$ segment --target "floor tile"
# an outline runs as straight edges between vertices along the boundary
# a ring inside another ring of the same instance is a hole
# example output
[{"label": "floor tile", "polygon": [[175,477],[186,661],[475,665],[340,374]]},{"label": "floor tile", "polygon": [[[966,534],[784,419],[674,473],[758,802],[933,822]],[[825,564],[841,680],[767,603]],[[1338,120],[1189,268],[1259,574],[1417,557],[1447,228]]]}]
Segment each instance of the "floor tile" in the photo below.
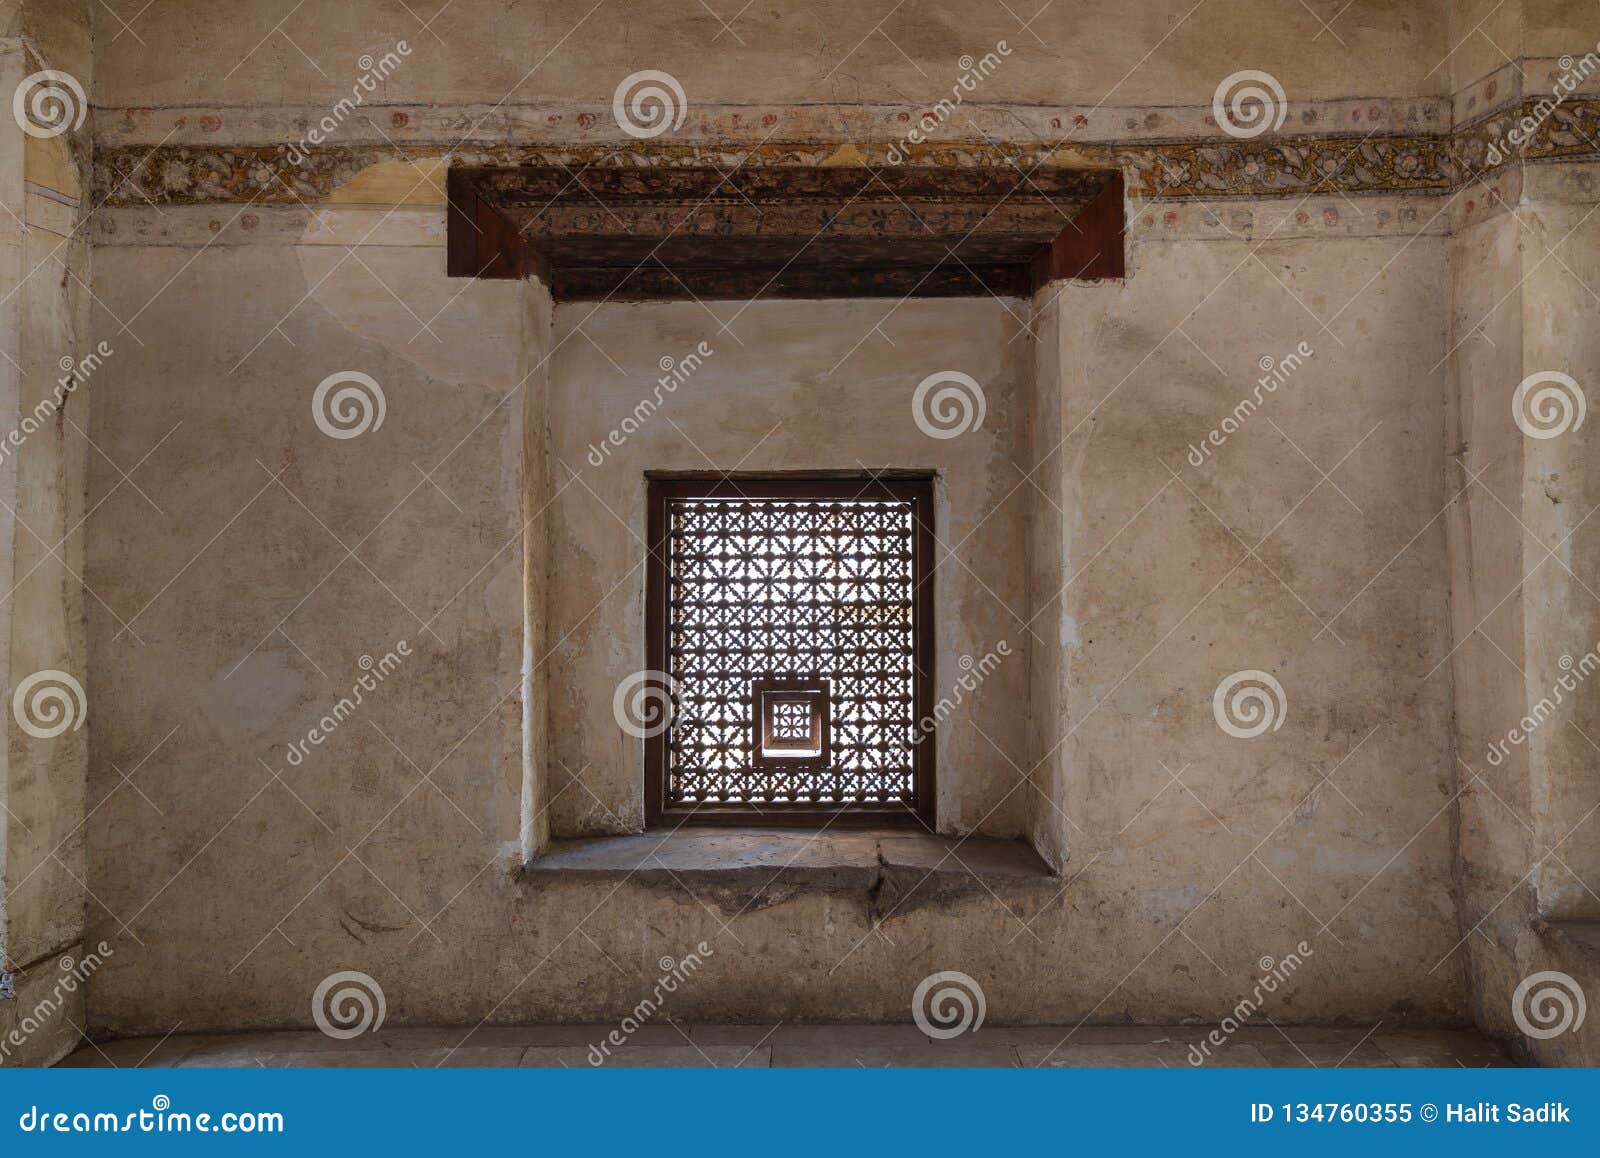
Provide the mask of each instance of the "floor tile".
[{"label": "floor tile", "polygon": [[86,1043],[59,1064],[68,1068],[156,1068],[171,1067],[195,1050],[213,1041],[227,1039],[175,1034],[164,1039],[158,1036],[114,1040],[91,1045]]},{"label": "floor tile", "polygon": [[1504,1047],[1496,1042],[1469,1031],[1406,1031],[1374,1034],[1372,1040],[1398,1067],[1458,1067],[1512,1066],[1516,1064]]},{"label": "floor tile", "polygon": [[524,1047],[495,1047],[465,1046],[438,1052],[434,1065],[440,1068],[517,1068],[525,1051]]},{"label": "floor tile", "polygon": [[753,1047],[737,1045],[696,1045],[682,1044],[677,1046],[629,1045],[614,1048],[603,1056],[588,1046],[536,1046],[525,1050],[520,1064],[524,1067],[596,1068],[595,1057],[601,1057],[600,1066],[615,1068],[766,1068],[770,1063],[770,1050],[766,1047]]},{"label": "floor tile", "polygon": [[879,1025],[826,1025],[795,1023],[759,1026],[735,1026],[697,1025],[688,1030],[695,1043],[750,1044],[763,1040],[768,1045],[801,1045],[822,1044],[847,1048],[858,1048],[872,1046],[923,1046],[933,1041],[913,1024]]},{"label": "floor tile", "polygon": [[1045,1046],[1020,1046],[1018,1052],[1023,1066],[1053,1068],[1200,1068],[1265,1066],[1269,1062],[1255,1046],[1230,1043],[1204,1053],[1192,1044],[1168,1043],[1124,1044],[1078,1044],[1075,1040],[1052,1050]]},{"label": "floor tile", "polygon": [[424,1050],[327,1050],[266,1052],[250,1055],[237,1050],[223,1056],[208,1057],[204,1053],[191,1055],[179,1064],[184,1068],[448,1068],[517,1067],[524,1051],[520,1048],[497,1048],[468,1047],[457,1050],[436,1049]]},{"label": "floor tile", "polygon": [[1273,1067],[1296,1068],[1393,1068],[1396,1063],[1372,1041],[1350,1043],[1326,1043],[1280,1040],[1276,1042],[1263,1042],[1255,1046]]},{"label": "floor tile", "polygon": [[[1237,1028],[1228,1036],[1228,1040],[1248,1044],[1279,1043],[1288,1039],[1300,1043],[1336,1044],[1344,1043],[1347,1048],[1372,1038],[1377,1029],[1371,1024],[1355,1027],[1304,1026],[1266,1023],[1254,1023]],[[1198,1026],[1185,1032],[1192,1034],[1194,1040],[1200,1040],[1212,1030],[1210,1026]]]},{"label": "floor tile", "polygon": [[909,1046],[865,1046],[853,1048],[841,1045],[817,1044],[779,1045],[772,1047],[772,1065],[776,1068],[815,1067],[834,1068],[1013,1068],[1018,1064],[1015,1047],[1002,1044],[985,1045],[948,1040]]},{"label": "floor tile", "polygon": [[253,1059],[270,1056],[327,1053],[411,1053],[444,1048],[459,1040],[464,1031],[458,1031],[453,1039],[448,1040],[432,1031],[382,1030],[346,1040],[335,1039],[315,1030],[303,1031],[277,1031],[216,1037],[198,1045],[183,1058],[183,1062],[222,1067],[242,1062],[253,1065]]},{"label": "floor tile", "polygon": [[686,1025],[680,1023],[679,1027],[689,1034],[692,1041],[701,1045],[738,1045],[753,1046],[759,1044],[771,1044],[776,1033],[783,1028],[782,1023],[770,1023],[763,1025]]},{"label": "floor tile", "polygon": [[[1469,1030],[1401,1030],[1372,1032],[1352,1027],[1244,1026],[1229,1036],[1225,1046],[1205,1048],[1211,1026],[989,1026],[947,1041],[929,1038],[914,1025],[823,1025],[813,1024],[717,1025],[661,1023],[639,1027],[622,1047],[613,1047],[608,1064],[623,1066],[985,1066],[1143,1066],[1190,1067],[1198,1052],[1212,1066],[1506,1066],[1516,1064],[1502,1045]],[[68,1067],[148,1066],[227,1067],[266,1065],[315,1066],[590,1066],[590,1048],[600,1048],[617,1026],[609,1024],[387,1028],[342,1042],[313,1029],[136,1037],[84,1045],[59,1064]]]},{"label": "floor tile", "polygon": [[973,1036],[980,1040],[1007,1044],[1052,1047],[1065,1042],[1076,1044],[1122,1044],[1187,1043],[1192,1037],[1197,1040],[1206,1030],[1188,1031],[1171,1027],[1078,1025],[1005,1027],[986,1023]]},{"label": "floor tile", "polygon": [[[472,1028],[464,1044],[487,1046],[540,1046],[549,1047],[602,1045],[613,1032],[621,1032],[617,1022],[514,1026],[488,1025]],[[628,1045],[687,1045],[689,1026],[663,1021],[640,1026],[626,1035]],[[446,1045],[460,1044],[469,1031],[465,1027],[419,1031],[441,1035]]]}]

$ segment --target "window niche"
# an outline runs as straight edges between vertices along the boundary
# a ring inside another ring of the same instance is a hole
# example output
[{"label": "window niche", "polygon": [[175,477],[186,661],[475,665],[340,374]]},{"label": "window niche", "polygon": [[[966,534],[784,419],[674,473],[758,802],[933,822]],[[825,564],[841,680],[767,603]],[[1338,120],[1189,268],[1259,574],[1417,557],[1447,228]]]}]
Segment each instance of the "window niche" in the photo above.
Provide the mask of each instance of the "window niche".
[{"label": "window niche", "polygon": [[[1035,515],[1056,510],[1018,481],[1016,464],[1028,465],[1035,343],[1017,324],[1018,303],[983,299],[898,301],[892,307],[852,300],[756,301],[737,306],[739,342],[718,340],[701,305],[693,301],[555,305],[550,339],[548,411],[536,411],[550,466],[548,496],[530,504],[549,556],[530,591],[543,622],[529,661],[546,675],[548,726],[533,731],[536,766],[524,813],[548,818],[548,843],[618,838],[680,822],[663,818],[665,795],[646,792],[646,736],[617,716],[616,696],[665,664],[649,647],[648,569],[663,513],[651,483],[705,487],[723,466],[742,490],[819,480],[860,490],[864,478],[918,489],[929,581],[917,589],[930,602],[917,670],[934,685],[907,720],[926,759],[929,788],[875,816],[853,813],[829,822],[828,831],[899,826],[895,841],[916,832],[1014,839],[1026,835],[1040,795],[1028,785],[1030,688],[1029,535]],[[987,411],[982,423],[956,437],[934,437],[915,419],[916,388],[930,366],[957,366],[981,384]],[[588,454],[652,394],[663,352],[694,350],[703,339],[715,349],[654,411],[628,425],[599,463]],[[830,745],[850,744],[839,710],[851,693],[832,672],[796,665],[750,670],[747,679],[829,680]],[[765,824],[763,842],[779,841],[779,826],[816,830],[825,821],[796,810],[773,821],[720,819],[710,803],[694,812],[688,826],[733,840],[730,828]],[[738,705],[727,726],[753,758],[755,718],[750,683],[726,693]],[[992,653],[1006,656],[975,692],[958,688],[964,665]],[[877,323],[892,341],[861,341]],[[528,847],[532,860],[548,845],[541,839]]]}]

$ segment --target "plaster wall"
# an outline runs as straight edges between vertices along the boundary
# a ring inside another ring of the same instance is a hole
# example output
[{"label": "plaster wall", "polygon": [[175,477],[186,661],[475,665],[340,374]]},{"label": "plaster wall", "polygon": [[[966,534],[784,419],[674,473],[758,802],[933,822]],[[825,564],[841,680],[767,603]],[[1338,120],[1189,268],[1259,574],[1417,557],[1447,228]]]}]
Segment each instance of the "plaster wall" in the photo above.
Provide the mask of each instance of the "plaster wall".
[{"label": "plaster wall", "polygon": [[[82,585],[91,367],[81,368],[96,343],[88,334],[89,255],[81,217],[82,168],[88,157],[88,131],[46,139],[30,137],[8,116],[0,126],[0,202],[8,208],[0,242],[0,433],[6,441],[0,462],[0,665],[6,673],[6,704],[0,731],[0,969],[13,975],[16,999],[0,1002],[0,1063],[46,1064],[78,1046],[85,1022],[85,988],[74,967],[84,954],[85,901],[88,873],[82,829],[88,752],[86,714],[69,683],[57,674],[35,678],[22,716],[14,712],[11,693],[36,673],[62,673],[81,688],[90,686],[83,619],[87,594]],[[71,63],[87,78],[88,16],[82,4],[0,6],[0,87],[10,93],[38,68]],[[73,725],[51,736],[58,709]],[[50,704],[51,688],[63,698]]]},{"label": "plaster wall", "polygon": [[[1445,54],[1443,6],[1426,0],[1362,0],[1321,14],[1269,0],[1212,0],[1201,9],[1187,0],[1161,0],[1132,7],[1109,0],[1075,0],[1013,15],[1003,6],[967,0],[888,13],[837,0],[816,4],[756,3],[736,17],[665,0],[641,3],[519,4],[509,13],[497,0],[458,0],[434,22],[378,0],[311,6],[287,15],[243,1],[173,0],[142,14],[135,24],[140,40],[123,34],[100,54],[100,101],[106,108],[190,105],[255,106],[327,104],[349,95],[359,58],[407,40],[427,63],[403,68],[385,83],[384,100],[493,105],[505,100],[609,105],[616,83],[639,68],[662,69],[687,82],[691,104],[823,101],[872,104],[947,96],[961,74],[960,57],[986,53],[1006,39],[1017,53],[984,85],[984,101],[1129,106],[1209,104],[1218,80],[1239,68],[1262,68],[1292,81],[1297,99],[1445,95],[1448,74],[1432,67]],[[1354,71],[1361,75],[1360,92],[1350,91]],[[1321,22],[1335,16],[1333,37]]]},{"label": "plaster wall", "polygon": [[[95,271],[104,308],[166,336],[114,361],[95,414],[95,438],[118,463],[150,456],[136,477],[166,514],[144,516],[109,467],[93,473],[89,582],[147,641],[141,646],[102,608],[91,608],[91,647],[103,687],[93,775],[97,795],[178,729],[138,776],[144,794],[116,792],[91,819],[92,931],[119,946],[95,980],[93,1022],[103,1032],[307,1023],[308,995],[335,962],[381,979],[395,1023],[607,1019],[631,1007],[662,956],[715,945],[705,982],[681,993],[682,1017],[901,1020],[914,982],[941,967],[979,977],[993,1018],[1012,1021],[1220,1019],[1266,955],[1315,948],[1274,1018],[1355,1022],[1460,1019],[1466,1000],[1456,965],[1434,968],[1455,940],[1449,831],[1448,686],[1418,678],[1445,653],[1443,537],[1427,523],[1441,504],[1443,305],[1424,289],[1445,275],[1443,237],[1399,232],[1392,212],[1330,245],[1292,223],[1252,261],[1247,237],[1215,239],[1204,215],[1140,220],[1128,283],[1062,288],[1060,319],[1038,326],[1028,302],[670,304],[546,309],[536,285],[444,282],[437,221],[424,206],[399,211],[349,255],[377,215],[358,205],[206,230],[206,209],[122,215]],[[1059,723],[1029,699],[1030,652],[1004,664],[972,701],[975,727],[946,738],[945,813],[953,830],[1052,833],[1067,876],[1040,894],[930,898],[893,912],[879,938],[862,897],[786,891],[744,912],[710,892],[517,875],[528,837],[522,527],[545,507],[525,494],[524,445],[540,428],[525,378],[539,365],[548,373],[549,828],[555,835],[631,828],[638,754],[609,718],[616,678],[638,668],[643,467],[933,465],[947,471],[940,504],[953,539],[978,528],[941,571],[942,662],[1016,634],[1013,612],[1054,644],[1065,714]],[[1220,733],[1209,703],[1220,676],[1245,666],[1273,669],[1290,695],[1283,729],[1253,742]],[[1186,447],[1229,412],[1259,369],[1304,335],[1318,353],[1206,470],[1186,466]],[[910,418],[915,383],[940,368],[966,368],[989,392],[982,430],[933,441]],[[327,373],[358,368],[381,383],[388,405],[383,427],[340,441],[317,429],[310,395]],[[599,469],[586,449],[621,422],[658,374],[704,338],[716,353]],[[286,754],[353,684],[362,654],[380,657],[404,637],[414,653],[297,765]],[[1027,326],[1059,333],[1061,445],[1020,434],[1040,392]],[[1080,576],[1040,621],[1033,607],[1052,577],[1026,561],[1050,532]],[[1058,778],[1004,797],[1047,742],[1065,739]],[[1049,533],[1023,468],[1037,457],[1062,513]],[[1291,447],[1291,438],[1363,508],[1359,516]],[[1316,630],[1374,573],[1377,578],[1319,641]],[[1373,283],[1324,336],[1316,326]]]},{"label": "plaster wall", "polygon": [[[1595,699],[1590,684],[1600,611],[1593,589],[1595,484],[1587,423],[1550,438],[1529,437],[1517,423],[1516,388],[1529,376],[1555,371],[1593,382],[1598,366],[1581,316],[1600,238],[1587,228],[1589,167],[1526,169],[1501,189],[1505,207],[1456,233],[1454,251],[1452,346],[1455,365],[1450,431],[1454,502],[1450,520],[1458,747],[1462,781],[1460,855],[1463,940],[1477,1021],[1519,1043],[1528,1056],[1549,1064],[1592,1064],[1599,1039],[1591,1025],[1544,1040],[1517,1033],[1514,995],[1523,979],[1540,972],[1564,971],[1582,987],[1594,976],[1600,951],[1586,924],[1598,913],[1594,894],[1600,786],[1594,775]],[[1530,429],[1550,428],[1526,404],[1521,411]]]},{"label": "plaster wall", "polygon": [[[1541,914],[1557,919],[1600,919],[1600,738],[1600,692],[1575,685],[1600,672],[1600,527],[1589,515],[1600,507],[1600,470],[1595,467],[1595,435],[1587,422],[1560,437],[1529,440],[1524,449],[1523,513],[1527,536],[1527,700],[1531,706],[1555,702],[1555,693],[1570,710],[1555,728],[1540,726],[1528,740],[1534,768],[1532,812],[1538,848],[1534,882]],[[1558,371],[1579,382],[1600,382],[1600,337],[1588,323],[1594,302],[1589,287],[1600,283],[1600,226],[1593,221],[1594,197],[1572,198],[1570,182],[1551,189],[1537,176],[1525,184],[1521,225],[1526,277],[1522,293],[1524,376]],[[1571,692],[1558,681],[1571,670]]]},{"label": "plaster wall", "polygon": [[[1304,937],[1347,969],[1377,958],[1412,981],[1418,1001],[1459,999],[1460,961],[1448,959],[1454,941],[1451,692],[1448,675],[1447,568],[1440,516],[1446,313],[1432,288],[1446,276],[1446,243],[1437,233],[1381,237],[1374,205],[1336,248],[1263,223],[1252,236],[1167,227],[1154,206],[1135,217],[1131,275],[1124,284],[1060,286],[1061,433],[1045,446],[1041,474],[1059,471],[1065,525],[1059,618],[1065,655],[1056,798],[1042,815],[1068,845],[1067,873],[1091,893],[1133,873],[1169,928],[1187,932],[1224,912],[1227,945],[1250,924],[1250,944],[1291,946]],[[1229,735],[1214,717],[1213,690],[1241,671],[1266,672],[1282,686],[1271,729],[1249,740]],[[1254,894],[1249,923],[1231,899]]]},{"label": "plaster wall", "polygon": [[[1512,168],[1495,181],[1466,188],[1452,208],[1452,382],[1449,427],[1450,548],[1457,748],[1461,785],[1459,851],[1462,944],[1475,1020],[1545,1064],[1594,1064],[1600,1041],[1594,1025],[1541,1040],[1518,1032],[1516,994],[1525,977],[1557,970],[1591,991],[1600,958],[1590,921],[1597,915],[1595,813],[1600,793],[1594,774],[1595,699],[1584,683],[1585,656],[1594,649],[1600,602],[1593,594],[1593,537],[1584,515],[1596,508],[1587,428],[1549,439],[1526,436],[1515,420],[1514,392],[1529,375],[1557,371],[1592,383],[1596,368],[1585,317],[1597,238],[1587,225],[1595,176],[1591,165]],[[1562,72],[1560,55],[1579,57],[1594,48],[1593,14],[1585,5],[1527,0],[1496,7],[1473,1],[1451,4],[1451,37],[1464,45],[1451,61],[1457,120],[1469,118],[1498,91],[1547,95]],[[1528,59],[1522,73],[1506,64],[1506,56]]]},{"label": "plaster wall", "polygon": [[[1529,238],[1565,236],[1583,214],[1537,207],[1526,226],[1419,197],[1137,204],[1127,283],[1051,287],[1033,303],[910,303],[883,316],[865,303],[757,304],[721,332],[734,306],[551,307],[539,286],[445,281],[438,164],[367,172],[323,203],[107,209],[96,221],[94,334],[130,335],[94,388],[87,559],[92,742],[86,853],[88,936],[115,946],[86,1015],[102,1033],[307,1024],[310,992],[336,963],[381,979],[394,1023],[609,1019],[632,1007],[663,957],[705,940],[718,952],[674,1012],[683,1018],[904,1020],[910,988],[930,971],[959,967],[981,980],[996,1021],[1221,1019],[1269,956],[1316,950],[1270,1012],[1277,1021],[1509,1021],[1509,991],[1534,967],[1594,975],[1577,942],[1539,932],[1544,906],[1587,903],[1556,871],[1522,882],[1581,780],[1572,748],[1477,779],[1461,762],[1546,672],[1578,596],[1521,582],[1531,542],[1593,489],[1565,460],[1531,463],[1499,417],[1516,382],[1585,300],[1552,266],[1518,292]],[[959,734],[944,740],[950,829],[1028,834],[1064,876],[1045,896],[940,898],[882,917],[858,898],[800,891],[748,911],[680,888],[530,879],[515,869],[548,836],[632,828],[636,753],[607,723],[616,676],[639,667],[636,550],[642,465],[707,466],[695,443],[719,466],[921,461],[946,468],[946,513],[984,530],[951,567],[948,658],[1024,619],[1028,653],[973,710],[1030,780]],[[895,133],[882,109],[943,96],[961,55],[1009,38],[1016,49],[981,94],[1000,123],[1049,105],[1091,104],[1086,133],[1158,139],[1237,68],[1272,70],[1296,102],[1360,96],[1427,131],[1447,101],[1464,120],[1514,57],[1571,51],[1587,5],[1363,3],[1340,9],[1331,39],[1305,7],[1260,3],[1048,6],[1033,28],[987,4],[877,19],[839,6],[756,5],[729,28],[680,6],[631,6],[615,37],[587,34],[608,10],[537,8],[509,27],[501,7],[459,0],[435,29],[387,4],[311,6],[276,30],[259,5],[172,0],[136,17],[137,39],[104,25],[93,55],[100,133],[123,144],[287,141],[350,88],[358,57],[409,38],[418,53],[384,85],[382,103],[440,104],[449,140],[511,141],[535,112],[565,141],[617,135],[572,109],[607,110],[617,80],[647,66],[690,79],[691,137],[704,104],[841,101],[839,139]],[[990,418],[983,431],[934,447],[906,419],[909,388],[949,360],[985,358]],[[718,354],[617,459],[591,471],[585,447],[632,409],[662,355],[678,357],[709,333]],[[1216,726],[1212,691],[1238,670],[1269,671],[1286,693],[1279,729],[1241,740]],[[349,440],[318,429],[311,393],[339,371],[367,373],[384,391],[385,422]],[[1196,465],[1188,456],[1302,340],[1316,351]],[[83,896],[66,881],[30,918],[52,953]],[[400,640],[408,649],[348,722],[319,723]],[[340,140],[384,141],[399,111],[349,122]],[[71,478],[29,490],[70,516]],[[52,833],[77,823],[71,801],[46,809]],[[70,644],[71,603],[54,619],[46,637]],[[1489,468],[1453,507],[1469,463]],[[87,40],[60,60],[88,72]],[[1572,570],[1592,563],[1575,535]],[[1544,1056],[1583,1056],[1569,1039]]]},{"label": "plaster wall", "polygon": [[1033,371],[1030,382],[1032,411],[1027,440],[1028,588],[1031,621],[1028,732],[1029,785],[1025,792],[1029,837],[1036,850],[1058,872],[1066,865],[1072,840],[1071,824],[1065,812],[1068,766],[1061,723],[1065,718],[1069,653],[1077,640],[1077,625],[1068,613],[1064,596],[1072,580],[1073,560],[1066,555],[1073,495],[1068,494],[1065,456],[1053,452],[1066,434],[1063,379],[1072,355],[1063,349],[1059,283],[1044,287],[1033,296]]},{"label": "plaster wall", "polygon": [[[193,242],[103,247],[97,268],[100,326],[131,316],[143,336],[106,369],[94,437],[116,463],[142,462],[135,481],[162,509],[155,514],[103,459],[94,470],[88,582],[107,602],[89,613],[99,684],[92,793],[103,802],[87,825],[96,875],[94,929],[115,937],[120,952],[96,980],[95,1022],[104,1028],[160,1024],[298,1023],[310,1016],[307,995],[334,960],[360,962],[372,947],[417,967],[413,983],[377,965],[396,1013],[437,968],[493,983],[472,961],[502,958],[509,909],[493,904],[467,938],[447,922],[476,907],[482,891],[503,897],[518,853],[524,781],[524,359],[540,309],[534,289],[518,283],[455,284],[444,279],[441,233],[392,223],[352,255],[341,244],[370,230],[360,209],[298,229],[290,243],[214,244],[203,222]],[[312,407],[319,382],[348,370],[367,375],[384,397],[384,416],[359,437],[335,437],[331,406]],[[421,1021],[466,1012],[440,989],[417,1008]],[[110,792],[135,765],[139,791]]]},{"label": "plaster wall", "polygon": [[[1531,788],[1527,748],[1514,748],[1497,766],[1486,759],[1489,750],[1525,711],[1525,634],[1520,582],[1523,572],[1523,535],[1514,515],[1521,509],[1523,439],[1509,419],[1510,393],[1522,375],[1521,258],[1517,224],[1508,213],[1460,230],[1452,241],[1452,358],[1455,368],[1450,414],[1451,490],[1461,492],[1449,514],[1457,735],[1462,785],[1460,847],[1463,930],[1472,928],[1527,872],[1532,844],[1528,830],[1503,811],[1530,816]],[[1470,942],[1462,948],[1473,968],[1479,1015],[1502,1027],[1509,1021],[1508,987],[1501,954],[1485,952]],[[1509,952],[1521,936],[1531,906],[1522,903],[1518,914],[1502,910],[1489,935]]]}]

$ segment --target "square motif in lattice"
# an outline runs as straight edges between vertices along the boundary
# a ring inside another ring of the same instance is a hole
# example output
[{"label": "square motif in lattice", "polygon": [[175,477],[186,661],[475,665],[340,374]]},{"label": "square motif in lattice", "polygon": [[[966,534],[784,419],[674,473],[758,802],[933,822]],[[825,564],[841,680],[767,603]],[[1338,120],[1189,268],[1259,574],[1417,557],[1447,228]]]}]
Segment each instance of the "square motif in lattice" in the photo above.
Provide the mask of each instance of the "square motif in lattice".
[{"label": "square motif in lattice", "polygon": [[810,704],[805,701],[776,701],[771,708],[771,725],[768,731],[773,740],[809,740],[812,734],[812,723],[814,715]]}]

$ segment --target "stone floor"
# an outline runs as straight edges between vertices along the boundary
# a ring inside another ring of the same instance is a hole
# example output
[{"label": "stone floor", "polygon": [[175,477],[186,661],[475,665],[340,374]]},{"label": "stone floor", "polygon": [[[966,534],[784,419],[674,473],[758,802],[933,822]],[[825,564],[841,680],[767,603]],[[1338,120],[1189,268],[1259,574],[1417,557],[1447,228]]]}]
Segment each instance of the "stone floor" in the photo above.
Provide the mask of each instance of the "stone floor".
[{"label": "stone floor", "polygon": [[[86,1044],[60,1064],[75,1067],[313,1067],[418,1066],[535,1067],[607,1065],[637,1067],[1033,1067],[1184,1067],[1192,1064],[1191,1046],[1205,1042],[1207,1027],[985,1027],[955,1039],[934,1041],[910,1025],[824,1025],[732,1026],[660,1024],[644,1026],[606,1056],[597,1049],[615,1029],[614,1025],[385,1029],[343,1042],[316,1031],[279,1031],[224,1035],[178,1034]],[[1213,1047],[1205,1065],[1274,1067],[1505,1066],[1515,1064],[1500,1045],[1468,1030],[1387,1030],[1381,1025],[1370,1030],[1247,1025],[1222,1047]]]}]

